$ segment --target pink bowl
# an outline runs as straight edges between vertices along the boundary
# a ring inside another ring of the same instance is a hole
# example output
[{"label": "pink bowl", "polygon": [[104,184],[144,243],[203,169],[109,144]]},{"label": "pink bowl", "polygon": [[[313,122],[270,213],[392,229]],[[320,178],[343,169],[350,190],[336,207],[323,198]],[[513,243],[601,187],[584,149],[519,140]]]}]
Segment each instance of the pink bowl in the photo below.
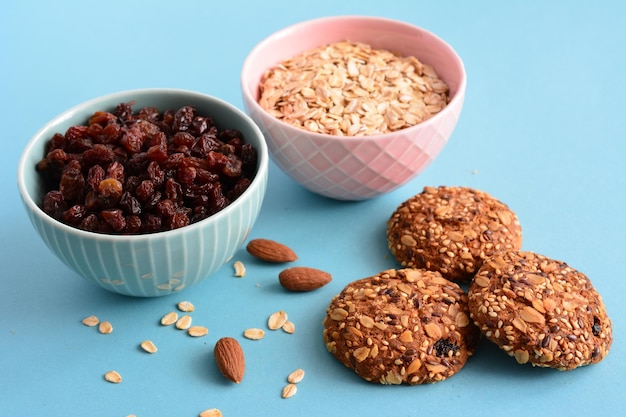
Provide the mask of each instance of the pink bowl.
[{"label": "pink bowl", "polygon": [[[462,109],[466,87],[466,73],[461,59],[445,41],[425,30],[406,23],[382,18],[357,16],[342,16],[316,19],[296,24],[274,33],[262,41],[250,52],[243,65],[241,79],[245,109],[265,135],[272,159],[291,178],[306,188],[321,195],[340,200],[364,200],[389,192],[406,183],[422,172],[436,157],[446,144],[456,125]],[[411,55],[434,67],[440,78],[449,85],[451,101],[443,110],[431,118],[417,125],[391,133],[379,135],[348,137],[314,133],[288,125],[269,114],[258,103],[260,81],[264,73],[282,61],[306,51],[327,44],[346,40],[364,42],[376,49],[387,49],[406,56]]]}]

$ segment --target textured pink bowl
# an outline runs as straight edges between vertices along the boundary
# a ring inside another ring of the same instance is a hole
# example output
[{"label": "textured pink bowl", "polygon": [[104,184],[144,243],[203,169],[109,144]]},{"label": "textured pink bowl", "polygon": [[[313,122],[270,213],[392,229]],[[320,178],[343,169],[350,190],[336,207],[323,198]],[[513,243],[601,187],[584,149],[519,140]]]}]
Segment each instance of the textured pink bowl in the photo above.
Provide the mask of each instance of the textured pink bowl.
[{"label": "textured pink bowl", "polygon": [[[456,125],[462,109],[466,87],[466,76],[462,60],[448,44],[430,32],[406,23],[382,18],[357,16],[342,16],[317,19],[299,23],[276,32],[258,44],[247,57],[242,68],[241,81],[245,109],[264,133],[272,158],[279,167],[295,181],[313,192],[339,200],[364,200],[389,192],[406,183],[422,172],[436,157],[446,144]],[[415,126],[388,134],[357,137],[342,137],[309,132],[289,125],[275,118],[262,109],[258,103],[260,79],[265,72],[284,60],[316,47],[343,40],[359,41],[369,44],[374,48],[391,50],[402,55],[412,55],[433,67],[450,88],[451,101],[445,109],[430,119]]]}]

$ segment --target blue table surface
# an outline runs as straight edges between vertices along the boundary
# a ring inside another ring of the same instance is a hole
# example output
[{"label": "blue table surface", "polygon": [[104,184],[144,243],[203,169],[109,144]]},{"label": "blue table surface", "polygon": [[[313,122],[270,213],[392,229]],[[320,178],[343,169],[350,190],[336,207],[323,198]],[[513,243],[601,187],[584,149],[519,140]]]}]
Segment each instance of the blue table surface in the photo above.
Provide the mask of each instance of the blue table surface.
[{"label": "blue table surface", "polygon": [[[625,87],[626,2],[550,1],[333,1],[298,2],[285,0],[245,1],[100,1],[9,1],[0,11],[0,133],[2,140],[0,159],[1,284],[0,289],[0,416],[196,416],[207,408],[219,408],[225,416],[264,415],[289,416],[430,416],[623,415],[626,319],[624,270],[626,227],[626,176],[622,162],[626,154]],[[268,194],[250,237],[272,238],[291,245],[300,255],[299,264],[330,271],[334,281],[320,290],[302,294],[285,293],[276,281],[282,266],[257,263],[242,248],[235,256],[248,266],[245,278],[235,278],[230,264],[205,281],[177,295],[153,299],[135,299],[111,294],[79,278],[49,252],[28,222],[18,195],[15,174],[19,155],[29,139],[45,122],[69,107],[99,95],[143,87],[169,87],[195,90],[215,95],[243,108],[239,83],[240,68],[249,50],[267,35],[290,24],[316,17],[345,14],[373,15],[402,20],[424,27],[446,39],[464,59],[468,75],[467,99],[459,124],[441,155],[421,176],[386,196],[363,202],[341,202],[323,198],[300,188],[271,163]],[[609,356],[599,364],[565,372],[520,365],[486,341],[461,372],[445,382],[423,386],[385,386],[366,383],[330,356],[321,340],[321,324],[328,302],[346,283],[397,266],[386,247],[385,221],[398,205],[427,185],[463,185],[485,190],[515,209],[524,228],[524,248],[564,261],[587,274],[602,295],[613,322],[614,342]],[[213,363],[212,349],[216,339],[231,335],[241,340],[248,365],[244,381],[237,386],[222,379]],[[160,327],[158,320],[182,299],[195,303],[194,323],[209,327],[209,335],[194,339],[171,327]],[[243,339],[244,328],[265,326],[268,315],[282,308],[296,325],[296,333],[268,332],[262,341]],[[298,367],[307,372],[294,398],[280,398],[288,374]],[[80,323],[88,314],[113,323],[114,332],[107,336]],[[105,382],[102,375],[111,368],[120,372],[125,380],[117,385]],[[151,338],[160,349],[154,356],[141,352],[137,344]]]}]

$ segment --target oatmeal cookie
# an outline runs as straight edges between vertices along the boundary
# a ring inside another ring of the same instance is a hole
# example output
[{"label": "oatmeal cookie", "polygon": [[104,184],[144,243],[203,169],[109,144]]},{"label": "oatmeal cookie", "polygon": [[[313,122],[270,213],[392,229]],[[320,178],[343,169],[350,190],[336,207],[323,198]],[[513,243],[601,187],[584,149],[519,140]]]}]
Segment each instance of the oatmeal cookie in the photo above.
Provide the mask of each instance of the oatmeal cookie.
[{"label": "oatmeal cookie", "polygon": [[469,307],[472,319],[490,341],[496,344],[521,364],[530,363],[534,366],[549,367],[561,370],[567,370],[601,361],[608,354],[612,341],[612,326],[601,297],[587,276],[564,263],[532,252],[507,251],[498,254],[484,262],[469,288]]},{"label": "oatmeal cookie", "polygon": [[405,268],[424,268],[440,272],[444,277],[456,282],[469,282],[480,267],[484,259],[501,250],[513,249],[517,250],[521,249],[522,239],[522,230],[516,214],[506,205],[484,192],[466,187],[453,187],[441,186],[437,188],[427,187],[420,193],[402,203],[391,216],[387,223],[387,237],[389,249],[399,263]]},{"label": "oatmeal cookie", "polygon": [[333,298],[328,308],[324,323],[323,337],[327,348],[337,359],[367,381],[384,384],[408,384],[412,385],[442,381],[458,372],[474,352],[481,334],[470,320],[467,304],[467,296],[458,285],[442,277],[438,272],[418,269],[385,270],[374,276],[352,282]]}]

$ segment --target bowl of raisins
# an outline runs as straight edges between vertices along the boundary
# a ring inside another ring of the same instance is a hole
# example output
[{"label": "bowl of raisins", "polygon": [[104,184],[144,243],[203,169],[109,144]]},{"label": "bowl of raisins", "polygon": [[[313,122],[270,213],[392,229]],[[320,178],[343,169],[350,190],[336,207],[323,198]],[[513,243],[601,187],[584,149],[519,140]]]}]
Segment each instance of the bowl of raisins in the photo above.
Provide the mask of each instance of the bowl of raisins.
[{"label": "bowl of raisins", "polygon": [[466,75],[462,59],[447,42],[429,31],[405,22],[370,16],[331,16],[301,22],[279,30],[261,41],[250,51],[242,66],[241,85],[245,109],[265,134],[272,160],[293,180],[309,190],[324,196],[340,200],[365,200],[390,192],[407,183],[421,173],[438,157],[454,131],[463,106],[466,88]]},{"label": "bowl of raisins", "polygon": [[58,115],[37,132],[27,145],[19,161],[17,177],[20,195],[34,229],[57,257],[78,275],[111,292],[138,297],[155,297],[176,293],[209,277],[231,259],[244,242],[255,222],[262,205],[267,185],[269,155],[263,134],[249,116],[231,104],[212,96],[192,91],[172,89],[142,89],[115,93],[82,103]]}]

